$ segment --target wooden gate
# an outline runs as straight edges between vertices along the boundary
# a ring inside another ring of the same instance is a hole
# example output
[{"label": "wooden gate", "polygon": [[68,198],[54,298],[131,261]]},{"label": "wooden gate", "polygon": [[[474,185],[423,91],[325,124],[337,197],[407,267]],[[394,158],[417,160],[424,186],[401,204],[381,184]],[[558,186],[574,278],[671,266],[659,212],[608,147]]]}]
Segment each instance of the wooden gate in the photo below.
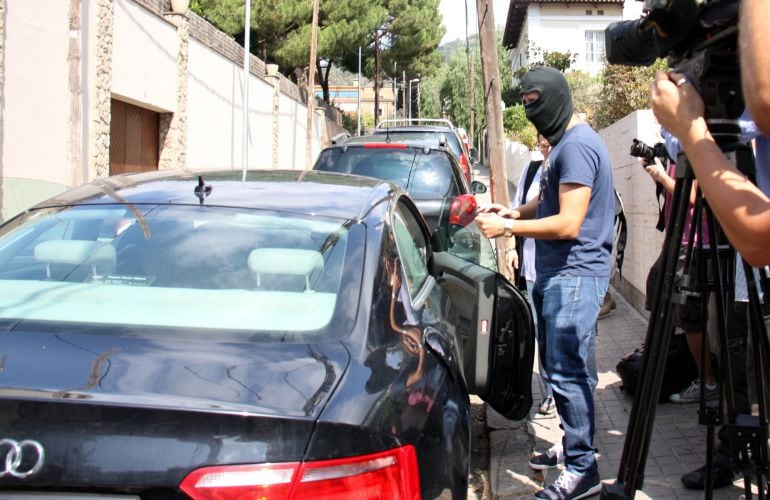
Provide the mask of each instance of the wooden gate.
[{"label": "wooden gate", "polygon": [[120,101],[112,99],[111,103],[110,164],[110,175],[132,172],[140,172],[158,170],[159,156],[159,128],[160,118],[159,113]]}]

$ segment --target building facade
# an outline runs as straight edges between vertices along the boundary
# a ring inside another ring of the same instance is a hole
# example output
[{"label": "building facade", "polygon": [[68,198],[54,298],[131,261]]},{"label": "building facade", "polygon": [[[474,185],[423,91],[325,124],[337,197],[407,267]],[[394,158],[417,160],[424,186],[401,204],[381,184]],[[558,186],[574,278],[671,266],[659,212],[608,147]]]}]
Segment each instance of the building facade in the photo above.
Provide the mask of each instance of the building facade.
[{"label": "building facade", "polygon": [[606,65],[604,30],[610,23],[626,19],[636,19],[641,13],[642,2],[624,2],[624,0],[601,0],[590,2],[582,0],[510,0],[503,40],[504,45],[511,50],[513,71],[527,66],[532,62],[540,61],[544,52],[572,53],[575,57],[575,62],[570,66],[570,70],[579,70],[595,75]]},{"label": "building facade", "polygon": [[[0,59],[0,207],[3,220],[60,191],[94,179],[118,173],[171,168],[241,169],[246,162],[249,168],[306,168],[308,122],[305,92],[281,75],[268,76],[265,63],[251,55],[248,87],[244,87],[242,46],[190,11],[172,12],[170,0],[50,0],[20,1],[0,0]],[[341,116],[334,110],[317,105],[312,119],[310,155],[314,156],[341,128]]]}]

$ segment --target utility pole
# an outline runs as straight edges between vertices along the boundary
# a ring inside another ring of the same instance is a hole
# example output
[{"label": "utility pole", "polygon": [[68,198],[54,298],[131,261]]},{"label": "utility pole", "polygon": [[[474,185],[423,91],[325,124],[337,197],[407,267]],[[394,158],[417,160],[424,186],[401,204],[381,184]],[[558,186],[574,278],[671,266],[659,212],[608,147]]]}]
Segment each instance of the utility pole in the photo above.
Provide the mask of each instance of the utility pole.
[{"label": "utility pole", "polygon": [[315,78],[317,35],[319,11],[319,0],[313,0],[313,10],[311,32],[310,55],[308,69],[307,94],[307,123],[306,146],[305,170],[311,169],[312,155],[313,121],[315,98],[314,84]]},{"label": "utility pole", "polygon": [[471,53],[468,30],[468,7],[467,0],[465,0],[465,17],[466,39],[466,55],[468,59],[470,83],[470,100],[469,104],[470,114],[470,140],[472,146],[475,141],[475,59],[475,50]]},{"label": "utility pole", "polygon": [[[484,96],[488,133],[490,188],[492,201],[506,206],[510,206],[504,147],[504,133],[502,115],[500,78],[492,0],[476,0],[479,38],[484,88]],[[506,270],[505,259],[505,249],[513,244],[512,238],[496,238],[498,265],[501,270]]]},{"label": "utility pole", "polygon": [[361,136],[361,92],[362,88],[361,81],[362,76],[361,72],[362,56],[362,50],[359,45],[358,56],[358,68],[357,91],[356,93],[357,97],[357,136]]},{"label": "utility pole", "polygon": [[407,83],[406,76],[406,72],[402,71],[402,85],[401,89],[402,97],[402,118],[407,118],[407,102],[406,87]]},{"label": "utility pole", "polygon": [[374,43],[374,120],[375,129],[380,121],[379,114],[379,100],[380,78],[380,56],[379,51],[380,29],[375,30]]}]

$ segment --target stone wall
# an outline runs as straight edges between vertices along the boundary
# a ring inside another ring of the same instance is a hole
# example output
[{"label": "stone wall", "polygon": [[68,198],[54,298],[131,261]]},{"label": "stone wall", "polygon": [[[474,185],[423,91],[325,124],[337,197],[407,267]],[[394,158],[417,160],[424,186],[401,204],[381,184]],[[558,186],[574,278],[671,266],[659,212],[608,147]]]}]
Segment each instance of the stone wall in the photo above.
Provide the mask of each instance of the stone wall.
[{"label": "stone wall", "polygon": [[603,130],[600,134],[608,148],[612,162],[615,187],[622,199],[628,225],[628,232],[622,276],[613,283],[636,309],[646,315],[644,308],[645,283],[649,269],[659,254],[663,240],[663,233],[656,230],[659,209],[655,191],[655,184],[643,168],[637,158],[629,154],[632,139],[637,138],[651,146],[661,140],[659,133],[659,126],[650,110],[641,110],[629,115]]}]

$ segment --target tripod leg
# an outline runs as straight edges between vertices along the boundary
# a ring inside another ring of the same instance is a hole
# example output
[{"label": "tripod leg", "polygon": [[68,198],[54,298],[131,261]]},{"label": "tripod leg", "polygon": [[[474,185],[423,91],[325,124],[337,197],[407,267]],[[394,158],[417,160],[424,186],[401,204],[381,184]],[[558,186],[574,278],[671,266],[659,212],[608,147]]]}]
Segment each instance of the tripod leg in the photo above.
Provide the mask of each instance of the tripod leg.
[{"label": "tripod leg", "polygon": [[649,448],[657,403],[659,399],[666,359],[673,327],[673,306],[671,302],[675,284],[674,279],[685,220],[689,206],[689,196],[693,181],[693,172],[684,161],[680,166],[682,175],[678,173],[672,200],[671,218],[667,230],[664,245],[664,258],[660,278],[655,288],[655,295],[645,342],[645,348],[640,376],[629,419],[629,423],[620,463],[617,480],[614,484],[604,484],[601,495],[603,499],[617,499],[633,498],[637,489],[642,489],[647,455]]}]

